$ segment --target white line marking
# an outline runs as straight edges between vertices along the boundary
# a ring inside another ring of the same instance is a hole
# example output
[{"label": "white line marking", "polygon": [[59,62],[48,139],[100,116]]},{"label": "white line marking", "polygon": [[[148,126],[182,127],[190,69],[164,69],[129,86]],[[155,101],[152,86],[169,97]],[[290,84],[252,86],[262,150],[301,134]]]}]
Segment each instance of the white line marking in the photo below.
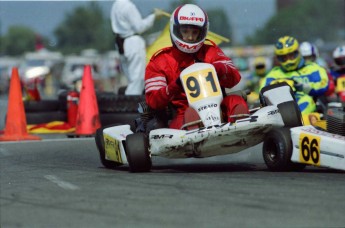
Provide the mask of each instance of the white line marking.
[{"label": "white line marking", "polygon": [[71,183],[64,181],[53,175],[46,175],[43,177],[50,181],[56,184],[60,187],[66,190],[78,190],[79,188],[79,187]]}]

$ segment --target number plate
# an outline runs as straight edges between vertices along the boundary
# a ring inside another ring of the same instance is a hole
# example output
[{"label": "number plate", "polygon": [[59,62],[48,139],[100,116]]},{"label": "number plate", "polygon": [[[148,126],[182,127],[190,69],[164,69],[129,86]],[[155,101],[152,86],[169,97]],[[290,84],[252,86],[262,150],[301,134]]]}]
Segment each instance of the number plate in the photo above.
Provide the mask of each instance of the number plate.
[{"label": "number plate", "polygon": [[309,164],[317,166],[320,166],[320,146],[321,138],[317,136],[315,136],[308,134],[302,133],[299,138],[299,159],[301,163]]},{"label": "number plate", "polygon": [[209,68],[205,69],[186,74],[182,76],[182,80],[185,86],[184,86],[186,94],[187,97],[190,104],[191,104],[208,97],[220,96],[221,95],[221,91],[219,83],[216,74],[212,68]]},{"label": "number plate", "polygon": [[123,163],[122,160],[121,154],[119,141],[106,134],[104,134],[104,135],[105,155],[107,160],[115,161],[116,162]]}]

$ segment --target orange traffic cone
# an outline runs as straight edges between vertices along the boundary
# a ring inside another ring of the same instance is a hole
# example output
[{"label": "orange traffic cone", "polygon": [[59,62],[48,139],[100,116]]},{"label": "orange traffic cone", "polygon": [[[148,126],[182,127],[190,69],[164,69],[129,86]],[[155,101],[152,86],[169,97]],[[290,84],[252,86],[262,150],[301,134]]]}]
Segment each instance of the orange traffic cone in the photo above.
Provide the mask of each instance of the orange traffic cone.
[{"label": "orange traffic cone", "polygon": [[12,68],[12,73],[10,83],[10,88],[8,100],[8,108],[7,112],[6,123],[3,135],[0,135],[0,141],[9,141],[32,140],[40,140],[41,138],[37,136],[33,135],[29,135],[27,132],[27,126],[26,117],[24,109],[24,104],[22,98],[22,93],[20,81],[18,72],[18,68]]},{"label": "orange traffic cone", "polygon": [[91,70],[91,65],[85,65],[84,70],[82,81],[82,87],[80,93],[78,112],[77,117],[76,124],[76,128],[75,135],[91,135],[95,134],[96,130],[101,127],[99,115],[98,103],[97,102]]}]

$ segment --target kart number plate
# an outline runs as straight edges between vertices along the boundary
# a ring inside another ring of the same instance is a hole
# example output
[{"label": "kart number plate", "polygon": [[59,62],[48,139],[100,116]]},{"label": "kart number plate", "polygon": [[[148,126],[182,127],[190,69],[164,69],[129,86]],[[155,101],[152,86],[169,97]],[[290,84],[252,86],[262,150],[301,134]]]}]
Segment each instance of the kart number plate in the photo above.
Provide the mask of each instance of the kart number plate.
[{"label": "kart number plate", "polygon": [[220,96],[221,95],[221,91],[219,83],[216,74],[212,68],[209,68],[197,71],[187,74],[183,75],[182,78],[184,85],[185,90],[189,103],[193,103],[208,97]]},{"label": "kart number plate", "polygon": [[303,133],[302,133],[299,138],[299,159],[301,163],[309,164],[317,166],[320,166],[320,147],[321,137]]},{"label": "kart number plate", "polygon": [[104,134],[105,155],[105,156],[107,160],[109,160],[117,162],[122,163],[122,159],[121,154],[119,141],[113,138],[106,134]]},{"label": "kart number plate", "polygon": [[339,77],[337,80],[337,86],[336,91],[339,92],[345,91],[345,76],[341,76],[343,77]]}]

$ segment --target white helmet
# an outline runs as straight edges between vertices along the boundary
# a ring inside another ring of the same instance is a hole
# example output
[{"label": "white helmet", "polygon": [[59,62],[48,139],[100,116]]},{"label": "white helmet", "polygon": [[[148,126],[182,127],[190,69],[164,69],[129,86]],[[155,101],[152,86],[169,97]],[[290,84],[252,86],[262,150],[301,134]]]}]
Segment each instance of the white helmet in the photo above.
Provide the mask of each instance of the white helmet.
[{"label": "white helmet", "polygon": [[318,50],[316,46],[308,42],[302,42],[300,45],[300,52],[303,57],[310,56],[315,56],[313,57],[318,58],[319,54]]},{"label": "white helmet", "polygon": [[[202,46],[205,40],[208,30],[209,21],[208,23],[208,17],[205,11],[198,6],[193,4],[185,4],[175,9],[171,16],[170,21],[170,32],[172,43],[181,51],[187,53],[194,53],[198,51]],[[190,25],[198,27],[200,30],[200,34],[196,42],[190,43],[183,40],[180,31],[180,27],[183,25]]]},{"label": "white helmet", "polygon": [[333,52],[333,58],[335,62],[338,66],[345,66],[345,45],[341,46],[340,46],[336,48]]}]

